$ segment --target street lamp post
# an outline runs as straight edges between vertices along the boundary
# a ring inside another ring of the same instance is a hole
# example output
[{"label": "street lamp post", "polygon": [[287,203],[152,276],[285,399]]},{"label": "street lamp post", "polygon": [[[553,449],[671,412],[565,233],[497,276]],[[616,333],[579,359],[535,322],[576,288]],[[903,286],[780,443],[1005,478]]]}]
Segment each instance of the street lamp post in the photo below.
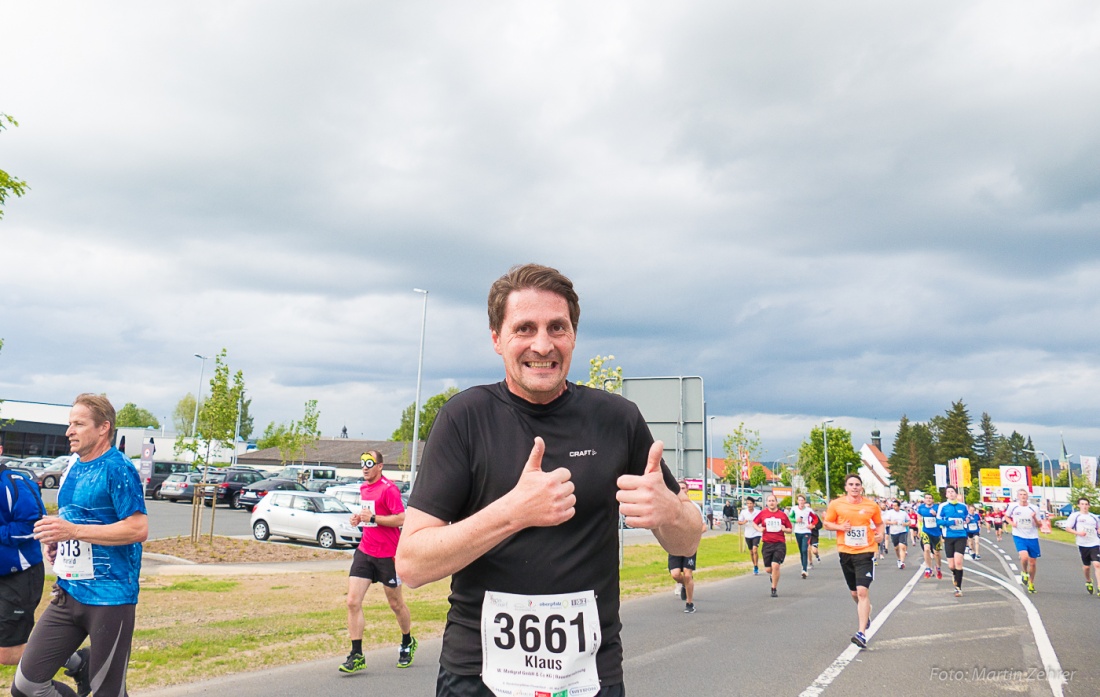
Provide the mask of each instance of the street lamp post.
[{"label": "street lamp post", "polygon": [[831,493],[829,477],[828,443],[827,440],[827,425],[835,420],[830,418],[823,421],[823,433],[824,455],[826,494],[826,502],[831,501]]},{"label": "street lamp post", "polygon": [[207,357],[196,353],[194,356],[202,361],[200,369],[200,375],[196,397],[196,403],[194,413],[191,437],[197,439],[197,421],[199,410],[199,406],[201,399],[203,374]]},{"label": "street lamp post", "polygon": [[423,359],[424,353],[428,291],[414,287],[414,292],[423,294],[422,326],[421,330],[418,365],[416,392],[414,407],[414,421],[412,439],[412,447],[410,465],[410,488],[415,480],[419,435],[420,413],[420,405]]}]

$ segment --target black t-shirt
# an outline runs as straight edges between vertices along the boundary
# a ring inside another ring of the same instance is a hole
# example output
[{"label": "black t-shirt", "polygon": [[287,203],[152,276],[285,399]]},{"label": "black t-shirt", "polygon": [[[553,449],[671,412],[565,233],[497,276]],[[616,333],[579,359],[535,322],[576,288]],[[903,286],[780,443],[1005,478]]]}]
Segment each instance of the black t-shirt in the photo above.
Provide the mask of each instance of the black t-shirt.
[{"label": "black t-shirt", "polygon": [[[512,394],[504,383],[470,388],[449,400],[437,415],[427,442],[409,506],[448,522],[463,520],[514,489],[537,436],[547,445],[542,464],[544,472],[567,466],[576,489],[575,517],[560,526],[523,529],[452,576],[450,604],[440,664],[454,674],[477,675],[481,673],[480,617],[485,590],[536,595],[594,590],[601,622],[602,642],[596,660],[602,684],[622,683],[622,649],[620,637],[616,481],[621,474],[643,474],[653,437],[635,404],[617,395],[568,383],[567,391],[549,405],[535,405]],[[678,493],[678,484],[666,466],[662,468],[667,486]]]}]

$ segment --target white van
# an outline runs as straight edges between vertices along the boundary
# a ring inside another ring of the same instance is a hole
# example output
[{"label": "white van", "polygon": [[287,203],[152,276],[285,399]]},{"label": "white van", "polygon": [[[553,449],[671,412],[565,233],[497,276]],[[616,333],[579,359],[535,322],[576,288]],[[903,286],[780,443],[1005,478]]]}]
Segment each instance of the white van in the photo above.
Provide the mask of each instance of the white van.
[{"label": "white van", "polygon": [[322,492],[337,481],[337,469],[331,466],[311,465],[290,465],[281,470],[275,477],[297,481],[311,491]]}]

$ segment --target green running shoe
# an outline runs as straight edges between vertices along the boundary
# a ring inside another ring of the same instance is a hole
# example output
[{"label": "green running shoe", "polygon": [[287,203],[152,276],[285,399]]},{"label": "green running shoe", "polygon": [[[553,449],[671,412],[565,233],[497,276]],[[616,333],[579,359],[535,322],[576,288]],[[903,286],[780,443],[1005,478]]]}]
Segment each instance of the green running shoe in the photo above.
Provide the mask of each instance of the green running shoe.
[{"label": "green running shoe", "polygon": [[354,652],[349,654],[345,662],[339,666],[339,671],[343,673],[353,673],[365,670],[366,666],[365,662],[365,658],[363,654]]},{"label": "green running shoe", "polygon": [[408,668],[412,663],[418,646],[418,642],[415,637],[410,640],[409,645],[400,647],[399,654],[399,658],[397,664],[397,668]]}]

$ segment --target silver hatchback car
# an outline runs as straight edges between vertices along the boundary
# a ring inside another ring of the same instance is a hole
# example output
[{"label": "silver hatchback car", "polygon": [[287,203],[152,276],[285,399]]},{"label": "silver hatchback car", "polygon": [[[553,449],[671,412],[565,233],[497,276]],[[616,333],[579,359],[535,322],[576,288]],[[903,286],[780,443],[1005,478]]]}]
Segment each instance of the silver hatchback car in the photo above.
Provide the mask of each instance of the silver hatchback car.
[{"label": "silver hatchback car", "polygon": [[349,522],[352,511],[342,502],[334,497],[314,492],[296,491],[272,491],[255,506],[251,518],[254,537],[261,541],[273,536],[315,541],[323,548],[332,548],[343,545],[357,546],[361,538],[361,530]]}]

